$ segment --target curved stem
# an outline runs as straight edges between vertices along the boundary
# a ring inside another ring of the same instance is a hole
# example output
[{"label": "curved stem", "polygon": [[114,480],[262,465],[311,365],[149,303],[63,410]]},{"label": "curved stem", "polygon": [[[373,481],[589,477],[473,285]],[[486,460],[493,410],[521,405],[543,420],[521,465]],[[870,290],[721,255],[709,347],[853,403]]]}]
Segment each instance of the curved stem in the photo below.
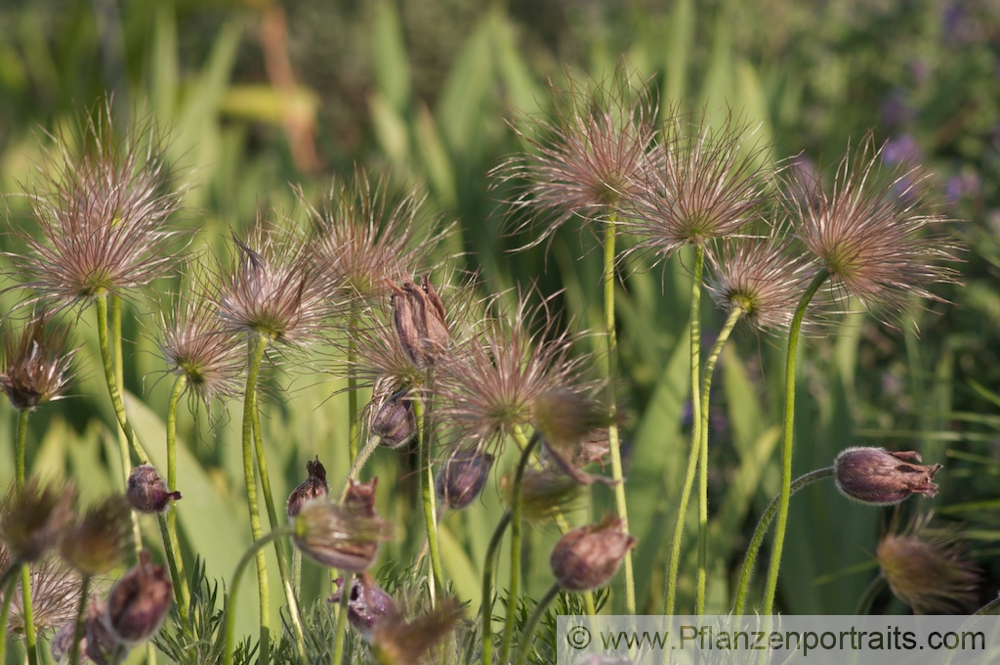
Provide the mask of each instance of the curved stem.
[{"label": "curved stem", "polygon": [[700,453],[701,442],[700,429],[702,424],[701,413],[701,401],[698,387],[700,383],[700,309],[701,281],[704,263],[704,249],[699,245],[694,245],[695,255],[689,317],[689,341],[692,421],[691,444],[687,466],[678,504],[678,510],[671,542],[671,549],[667,579],[665,614],[669,616],[673,614],[676,602],[676,590],[685,520]]},{"label": "curved stem", "polygon": [[699,485],[698,564],[696,606],[696,615],[704,615],[707,577],[708,507],[707,503],[708,455],[708,448],[710,413],[710,396],[714,370],[719,356],[733,329],[745,310],[737,306],[732,308],[706,360],[701,380],[700,397],[701,424],[699,430],[700,436],[698,472]]},{"label": "curved stem", "polygon": [[[259,371],[266,346],[256,333],[249,333],[248,338],[249,367],[244,399],[244,410],[242,428],[242,451],[244,478],[246,486],[252,538],[256,544],[251,551],[256,553],[256,565],[259,595],[260,651],[260,665],[268,665],[270,653],[270,636],[269,593],[266,560],[263,550],[255,546],[262,533],[259,508],[257,498],[253,451],[251,445],[253,434],[253,414]],[[227,663],[231,661],[227,641]]]},{"label": "curved stem", "polygon": [[[511,522],[510,563],[511,575],[509,591],[509,602],[500,654],[500,663],[507,665],[514,631],[515,617],[519,602],[521,567],[522,490],[523,476],[532,452],[541,440],[540,434],[536,431],[524,446],[515,475],[512,491]],[[523,438],[523,433],[518,426],[514,428],[515,437]]]},{"label": "curved stem", "polygon": [[342,501],[345,496],[351,480],[355,480],[360,470],[380,443],[381,439],[377,436],[371,436],[359,453],[351,467],[342,487],[340,495]]},{"label": "curved stem", "polygon": [[427,389],[425,401],[417,398],[414,402],[415,416],[420,426],[420,432],[418,444],[419,456],[419,466],[421,473],[421,493],[431,566],[430,594],[432,606],[435,606],[437,592],[443,588],[443,579],[437,535],[436,501],[432,463],[432,401],[433,381],[432,370],[428,370]]},{"label": "curved stem", "polygon": [[340,591],[339,607],[335,632],[334,651],[331,663],[333,665],[340,665],[343,661],[343,656],[345,641],[347,617],[348,613],[348,601],[350,597],[353,580],[353,573],[350,571],[345,571]]},{"label": "curved stem", "polygon": [[506,510],[494,531],[488,546],[484,563],[481,614],[481,620],[483,635],[483,665],[492,665],[492,615],[493,593],[492,589],[493,577],[499,555],[500,546],[505,532],[512,518],[512,511]]},{"label": "curved stem", "polygon": [[235,637],[235,611],[237,594],[242,574],[252,558],[258,558],[268,544],[280,538],[292,535],[294,531],[291,526],[285,526],[270,532],[266,536],[256,539],[249,549],[245,552],[238,563],[226,602],[224,631],[225,639],[224,661],[225,665],[232,665],[233,659],[233,649]]},{"label": "curved stem", "polygon": [[[279,527],[277,512],[269,479],[259,415],[259,404],[256,390],[249,397],[251,401],[250,410],[257,466],[269,521],[270,528],[273,530]],[[297,600],[288,568],[288,558],[284,545],[280,540],[275,540],[274,545],[279,572],[293,630],[296,646],[300,659],[303,663],[307,660],[304,633]],[[268,342],[267,338],[260,336],[257,342],[261,354],[256,370],[258,377],[264,351]]]},{"label": "curved stem", "polygon": [[[36,665],[38,659],[31,588],[30,566],[25,563],[22,567],[22,600],[26,647],[27,648],[29,665]],[[16,442],[16,472],[15,485],[18,492],[23,489],[26,476],[25,465],[27,428],[30,411],[24,408],[18,412],[18,420]],[[0,628],[6,626],[6,621],[0,622]]]},{"label": "curved stem", "polygon": [[79,665],[80,659],[80,644],[84,635],[84,621],[91,577],[85,573],[81,580],[80,600],[78,606],[75,625],[73,642],[71,647],[69,665]]},{"label": "curved stem", "polygon": [[[602,280],[604,301],[604,321],[606,345],[608,360],[608,397],[610,412],[608,432],[609,448],[612,471],[617,516],[621,521],[621,528],[625,533],[629,533],[628,515],[617,421],[616,392],[618,377],[617,347],[615,305],[615,293],[616,225],[613,218],[605,225],[604,246],[604,264]],[[624,570],[626,609],[629,614],[636,614],[636,596],[632,555],[631,551],[625,554]]]},{"label": "curved stem", "polygon": [[16,445],[16,489],[19,491],[23,489],[26,477],[26,467],[25,463],[26,453],[26,449],[27,427],[30,411],[26,409],[18,411],[18,419]]},{"label": "curved stem", "polygon": [[824,268],[816,274],[803,295],[796,309],[789,332],[786,362],[784,415],[782,445],[782,464],[781,491],[776,526],[764,596],[763,614],[768,616],[772,613],[786,529],[792,477],[792,462],[794,423],[796,354],[801,326],[809,303],[829,274]]},{"label": "curved stem", "polygon": [[871,581],[862,594],[855,609],[855,615],[862,616],[868,614],[875,599],[886,586],[887,582],[886,578],[880,573]]},{"label": "curved stem", "polygon": [[[747,549],[738,583],[736,600],[732,611],[733,615],[742,615],[744,608],[750,581],[759,551],[771,523],[778,509],[781,497],[779,495],[772,500],[759,520]],[[790,492],[792,495],[809,484],[834,475],[834,467],[830,466],[804,474],[791,483]]]},{"label": "curved stem", "polygon": [[[174,502],[170,502],[164,519],[161,519],[161,528],[167,560],[173,580],[176,600],[183,625],[188,626],[188,607],[190,603],[190,593],[187,580],[184,574],[183,562],[176,527],[176,507]],[[167,468],[167,489],[173,491],[177,489],[176,448],[177,413],[179,400],[187,384],[187,375],[182,373],[177,376],[168,404],[166,428]]]},{"label": "curved stem", "polygon": [[558,582],[552,585],[546,593],[540,600],[526,624],[522,634],[522,638],[517,660],[517,665],[524,665],[527,661],[527,657],[531,650],[534,635],[538,624],[546,612],[547,607],[558,594],[561,588]]},{"label": "curved stem", "polygon": [[4,573],[3,581],[0,585],[0,589],[3,593],[3,599],[0,605],[0,627],[4,628],[0,633],[0,663],[6,663],[6,646],[7,632],[6,628],[13,595],[13,589],[16,578],[13,574],[19,567],[19,565],[12,565]]}]

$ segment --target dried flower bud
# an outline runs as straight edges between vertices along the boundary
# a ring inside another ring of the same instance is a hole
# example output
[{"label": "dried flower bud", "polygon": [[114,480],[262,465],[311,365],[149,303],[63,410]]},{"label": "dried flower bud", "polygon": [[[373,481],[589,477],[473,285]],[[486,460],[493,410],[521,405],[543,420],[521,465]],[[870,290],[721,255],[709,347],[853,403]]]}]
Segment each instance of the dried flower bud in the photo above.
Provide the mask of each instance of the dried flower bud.
[{"label": "dried flower bud", "polygon": [[166,510],[170,502],[183,498],[179,491],[168,491],[165,483],[153,465],[143,464],[133,468],[128,480],[126,495],[131,507],[141,513],[158,513]]},{"label": "dried flower bud", "polygon": [[159,629],[173,601],[173,586],[165,567],[152,564],[147,551],[141,551],[139,558],[139,563],[118,580],[107,597],[103,618],[118,641],[132,645],[139,643],[147,639]]},{"label": "dried flower bud", "polygon": [[494,460],[493,455],[473,450],[457,450],[440,469],[436,478],[436,493],[443,506],[453,510],[459,510],[470,504],[483,490]]},{"label": "dried flower bud", "polygon": [[74,494],[72,488],[51,486],[41,487],[36,480],[30,479],[20,491],[12,489],[4,500],[0,514],[0,539],[6,544],[15,560],[23,562],[38,561],[49,548],[55,547],[63,529],[72,517],[71,505]]},{"label": "dried flower bud", "polygon": [[[388,614],[396,612],[396,606],[392,597],[377,585],[369,573],[365,572],[353,577],[347,606],[348,610],[348,619],[351,625],[367,640],[371,638],[371,630],[375,623]],[[338,577],[335,582],[336,588],[331,598],[333,602],[340,602],[343,583],[343,577]]]},{"label": "dried flower bud", "polygon": [[380,438],[380,444],[394,449],[407,445],[416,437],[418,430],[413,403],[407,396],[407,390],[402,390],[395,393],[385,400],[378,409],[371,422],[370,429],[372,434]]},{"label": "dried flower bud", "polygon": [[363,572],[375,562],[379,541],[391,539],[391,524],[376,516],[361,515],[356,505],[352,508],[322,499],[305,503],[295,518],[293,540],[302,553],[324,566],[352,572]]},{"label": "dried flower bud", "polygon": [[99,575],[107,572],[120,562],[124,554],[126,545],[131,535],[131,508],[124,496],[112,495],[87,509],[85,514],[65,530],[60,545],[60,551],[63,558],[69,565],[84,575]]},{"label": "dried flower bud", "polygon": [[617,571],[627,553],[635,547],[636,541],[621,529],[621,520],[611,519],[597,524],[587,525],[568,532],[556,545],[550,558],[550,564],[554,574],[561,586],[566,590],[580,592],[591,590],[607,584]]},{"label": "dried flower bud", "polygon": [[378,662],[399,664],[422,663],[428,653],[450,633],[463,614],[463,607],[454,597],[448,597],[439,601],[435,608],[412,621],[406,621],[401,612],[390,612],[373,626],[372,633],[373,650]]},{"label": "dried flower bud", "polygon": [[317,458],[313,461],[307,461],[306,466],[308,478],[293,490],[286,503],[286,512],[289,518],[294,518],[300,511],[303,504],[312,499],[328,497],[328,487],[325,468]]},{"label": "dried flower bud", "polygon": [[898,504],[913,494],[921,494],[931,497],[936,495],[938,485],[932,482],[935,475],[943,466],[939,464],[928,466],[913,464],[908,461],[921,462],[921,456],[915,451],[889,452],[881,448],[850,448],[840,452],[834,463],[836,486],[847,497],[870,505],[887,505]]},{"label": "dried flower bud", "polygon": [[419,368],[432,367],[445,351],[450,339],[443,302],[425,275],[419,287],[409,280],[405,281],[401,287],[390,282],[389,285],[393,292],[392,301],[394,326],[401,345],[410,360]]},{"label": "dried flower bud", "polygon": [[976,599],[976,592],[981,579],[974,564],[963,557],[961,545],[954,531],[926,528],[931,515],[917,518],[899,533],[887,533],[880,541],[876,550],[876,557],[882,573],[894,595],[912,608],[915,613],[941,614],[970,609]]},{"label": "dried flower bud", "polygon": [[352,479],[349,479],[342,503],[343,508],[355,515],[372,518],[377,517],[375,509],[375,500],[378,478],[374,477],[366,483],[358,483]]}]

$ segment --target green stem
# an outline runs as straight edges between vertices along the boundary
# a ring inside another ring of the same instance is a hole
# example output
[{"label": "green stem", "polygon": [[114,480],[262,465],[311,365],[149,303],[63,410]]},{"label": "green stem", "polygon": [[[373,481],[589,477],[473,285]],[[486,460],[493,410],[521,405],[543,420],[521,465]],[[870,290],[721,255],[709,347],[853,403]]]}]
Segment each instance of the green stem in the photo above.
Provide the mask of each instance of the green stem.
[{"label": "green stem", "polygon": [[493,594],[492,587],[494,574],[504,533],[512,518],[512,511],[506,510],[494,531],[488,546],[484,563],[481,614],[481,620],[483,635],[483,665],[492,665],[492,616]]},{"label": "green stem", "polygon": [[[500,664],[507,664],[513,638],[515,618],[519,601],[521,569],[522,495],[523,476],[532,452],[542,438],[536,430],[530,440],[523,444],[523,451],[516,471],[512,490],[511,521],[509,602],[500,654]],[[520,443],[523,439],[523,432],[516,426],[513,433]]]},{"label": "green stem", "polygon": [[707,578],[708,507],[707,502],[708,454],[711,388],[715,366],[723,348],[736,324],[745,311],[741,307],[737,306],[732,308],[706,360],[701,380],[700,406],[701,412],[699,465],[699,495],[698,560],[696,613],[699,617],[704,614]]},{"label": "green stem", "polygon": [[[265,345],[256,333],[249,333],[248,339],[249,367],[244,399],[244,410],[242,428],[242,448],[244,479],[246,486],[252,538],[256,543],[251,551],[256,553],[256,565],[259,596],[260,650],[260,665],[267,665],[270,658],[270,641],[269,586],[266,565],[266,558],[262,549],[255,546],[262,534],[254,468],[254,457],[252,448],[254,399],[257,389],[257,384],[260,367],[264,355]],[[227,643],[227,663],[231,661]]]},{"label": "green stem", "polygon": [[[733,615],[743,615],[749,584],[759,551],[762,545],[768,529],[778,510],[781,498],[780,494],[772,500],[759,520],[747,549],[738,584],[736,600],[732,611]],[[804,487],[814,482],[834,475],[834,467],[827,467],[804,474],[792,482],[790,488],[790,494],[794,494]]]},{"label": "green stem", "polygon": [[345,480],[340,495],[342,501],[345,496],[351,480],[355,480],[359,472],[374,451],[378,446],[381,440],[378,436],[371,436],[362,449],[353,463]]},{"label": "green stem", "polygon": [[701,412],[701,402],[699,389],[701,369],[700,364],[700,308],[701,282],[704,263],[704,250],[702,246],[694,245],[695,255],[689,317],[689,340],[692,418],[691,446],[685,475],[679,499],[678,511],[672,538],[666,589],[666,615],[673,615],[676,603],[676,590],[680,561],[681,547],[687,510],[693,488],[695,475],[700,455],[701,442],[700,429],[702,425]]},{"label": "green stem", "polygon": [[437,592],[443,589],[443,578],[437,534],[436,501],[432,463],[432,402],[433,380],[432,371],[428,371],[426,406],[421,398],[414,400],[415,417],[420,425],[420,432],[418,445],[419,453],[419,467],[421,471],[421,493],[431,566],[431,580],[429,585],[432,607],[436,602]]},{"label": "green stem", "polygon": [[796,355],[801,327],[809,303],[830,274],[823,268],[816,274],[803,295],[795,312],[789,332],[786,362],[784,415],[782,445],[782,461],[781,492],[776,527],[764,595],[763,615],[772,614],[786,529],[792,477],[792,463],[794,420]]},{"label": "green stem", "polygon": [[549,589],[539,602],[526,624],[522,634],[522,638],[517,660],[517,665],[524,665],[527,661],[527,656],[532,651],[531,647],[538,624],[546,612],[547,607],[557,596],[561,587],[557,581]]},{"label": "green stem", "polygon": [[[250,409],[257,466],[269,521],[270,528],[273,530],[279,527],[278,516],[269,479],[259,415],[259,406],[256,388],[250,397],[251,401]],[[300,659],[303,663],[307,660],[304,633],[297,600],[288,568],[288,556],[281,540],[275,540],[274,546],[281,580],[295,639],[296,647]],[[268,342],[267,338],[260,336],[257,343],[261,353],[257,359],[258,365],[255,370],[259,377],[259,372],[264,350]]]},{"label": "green stem", "polygon": [[[188,608],[190,601],[190,593],[187,580],[184,572],[182,556],[177,535],[176,518],[176,506],[170,501],[165,518],[165,524],[161,519],[161,530],[164,540],[164,547],[174,584],[175,594],[180,615],[184,626],[188,626]],[[170,491],[177,490],[176,447],[177,413],[179,400],[187,384],[187,375],[182,373],[176,379],[168,404],[166,429],[167,469],[167,486]]]},{"label": "green stem", "polygon": [[331,662],[334,665],[340,665],[343,661],[348,610],[348,601],[351,594],[351,590],[353,581],[353,573],[347,570],[344,575],[340,591],[339,607],[335,632],[334,652]]},{"label": "green stem", "polygon": [[[23,564],[22,569],[22,601],[25,630],[25,636],[29,665],[37,665],[36,629],[34,624],[30,569],[29,564]],[[19,411],[18,416],[16,447],[16,488],[19,493],[24,487],[26,475],[25,467],[27,428],[30,411],[26,409]],[[0,628],[6,627],[6,621],[0,622]],[[0,658],[0,663],[4,662]]]},{"label": "green stem", "polygon": [[18,416],[16,447],[16,489],[19,491],[23,489],[26,477],[26,466],[25,462],[26,454],[26,448],[27,428],[30,411],[26,409],[19,411]]},{"label": "green stem", "polygon": [[[614,489],[617,516],[621,521],[621,528],[625,533],[629,533],[628,515],[617,419],[616,392],[618,377],[618,367],[615,310],[615,294],[616,224],[613,218],[605,225],[604,248],[604,265],[602,278],[604,293],[604,320],[606,344],[608,359],[608,391],[610,424],[608,428],[609,449],[612,469],[612,478],[616,481]],[[636,597],[632,555],[629,551],[624,558],[624,571],[626,602],[626,609],[629,614],[636,614]]]},{"label": "green stem", "polygon": [[[226,602],[224,634],[225,633],[224,665],[233,665],[233,650],[235,638],[235,613],[237,594],[242,574],[252,558],[259,560],[264,548],[273,541],[283,537],[291,536],[294,532],[290,524],[269,532],[266,536],[256,539],[249,549],[242,556],[234,573],[233,579]],[[261,648],[261,659],[263,659],[263,642]]]},{"label": "green stem", "polygon": [[878,574],[867,586],[859,600],[855,610],[855,615],[859,616],[863,616],[868,614],[874,601],[881,591],[886,587],[887,581],[883,575]]},{"label": "green stem", "polygon": [[70,658],[70,665],[79,665],[80,657],[80,644],[84,635],[84,621],[91,577],[85,573],[81,580],[80,600],[78,606],[75,625],[73,642],[71,647]]}]

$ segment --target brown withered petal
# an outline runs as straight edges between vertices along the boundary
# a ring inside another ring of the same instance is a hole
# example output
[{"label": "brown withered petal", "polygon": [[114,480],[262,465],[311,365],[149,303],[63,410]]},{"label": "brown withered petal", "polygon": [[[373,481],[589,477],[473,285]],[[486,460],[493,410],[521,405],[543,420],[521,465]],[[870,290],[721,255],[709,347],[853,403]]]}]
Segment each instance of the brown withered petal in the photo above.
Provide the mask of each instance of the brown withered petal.
[{"label": "brown withered petal", "polygon": [[0,386],[16,410],[32,410],[40,404],[60,398],[71,380],[71,367],[73,351],[66,352],[67,331],[54,328],[49,322],[46,315],[34,317],[16,336],[9,331],[4,335],[2,367],[0,371]]},{"label": "brown withered petal", "polygon": [[145,641],[160,628],[173,601],[173,586],[166,568],[152,563],[148,551],[141,551],[139,558],[139,563],[114,584],[106,600],[103,618],[115,637],[121,642],[132,645]]},{"label": "brown withered petal", "polygon": [[550,557],[550,565],[557,580],[564,589],[576,592],[588,591],[607,584],[619,568],[626,554],[635,547],[636,540],[621,530],[621,520],[611,519],[601,523],[588,525],[570,531],[557,543]]},{"label": "brown withered petal", "polygon": [[459,510],[470,504],[483,490],[494,460],[493,454],[479,452],[475,449],[456,450],[441,467],[436,477],[435,487],[437,496],[444,506],[452,510]]},{"label": "brown withered petal", "polygon": [[106,573],[121,561],[131,534],[131,509],[126,497],[119,495],[112,495],[90,506],[85,513],[64,529],[60,545],[60,551],[63,558],[69,565],[84,575],[98,575]]},{"label": "brown withered petal", "polygon": [[[348,621],[366,640],[370,639],[372,626],[387,615],[397,611],[396,605],[392,597],[377,585],[373,577],[367,572],[363,572],[358,575],[353,576],[350,593],[348,600]],[[335,581],[335,589],[331,598],[331,602],[340,602],[343,584],[343,577],[338,577]]]},{"label": "brown withered petal", "polygon": [[976,600],[981,578],[976,566],[962,555],[962,545],[954,530],[928,528],[929,514],[914,519],[907,527],[896,533],[891,531],[883,536],[876,549],[876,557],[881,571],[894,595],[912,608],[915,613],[941,614],[971,609]]},{"label": "brown withered petal", "polygon": [[341,504],[344,509],[359,516],[368,517],[376,517],[375,503],[378,478],[374,477],[368,481],[361,484],[350,478]]},{"label": "brown withered petal", "polygon": [[183,498],[179,491],[168,491],[165,483],[153,465],[143,464],[134,468],[130,474],[127,485],[126,496],[133,509],[143,513],[157,513],[165,511],[171,502]]},{"label": "brown withered petal", "polygon": [[414,440],[418,432],[418,426],[415,415],[413,402],[409,397],[408,391],[404,389],[394,393],[382,402],[372,416],[369,428],[372,435],[380,437],[379,443],[390,448],[399,448],[407,445]]},{"label": "brown withered petal", "polygon": [[453,597],[447,597],[440,600],[436,607],[410,622],[398,611],[390,612],[374,624],[371,633],[373,648],[380,662],[400,665],[422,663],[436,645],[449,635],[464,613],[462,605]]},{"label": "brown withered petal", "polygon": [[391,524],[376,516],[372,517],[361,514],[357,508],[352,509],[325,499],[317,499],[304,504],[295,519],[293,541],[303,554],[324,566],[352,572],[362,572],[375,563],[379,542],[392,538]]},{"label": "brown withered petal", "polygon": [[450,339],[445,309],[443,302],[425,275],[419,287],[410,280],[405,281],[401,287],[389,282],[392,294],[393,321],[401,346],[415,365],[420,368],[428,368],[433,366],[447,349]]},{"label": "brown withered petal", "polygon": [[69,486],[47,485],[43,486],[32,477],[19,492],[12,486],[4,500],[0,512],[0,538],[16,560],[23,562],[37,561],[50,549],[56,547],[63,530],[73,515],[71,508],[75,492]]},{"label": "brown withered petal", "polygon": [[846,449],[839,454],[834,463],[836,486],[846,497],[864,503],[874,505],[887,505],[898,504],[914,494],[920,494],[930,497],[936,496],[938,486],[933,481],[935,475],[942,467],[941,463],[928,466],[911,462],[921,462],[921,456],[916,451],[890,452],[880,448],[864,447]]},{"label": "brown withered petal", "polygon": [[327,497],[329,489],[326,478],[326,471],[318,458],[306,462],[306,467],[308,478],[291,492],[286,503],[286,514],[293,519],[300,511],[303,504],[310,500]]}]

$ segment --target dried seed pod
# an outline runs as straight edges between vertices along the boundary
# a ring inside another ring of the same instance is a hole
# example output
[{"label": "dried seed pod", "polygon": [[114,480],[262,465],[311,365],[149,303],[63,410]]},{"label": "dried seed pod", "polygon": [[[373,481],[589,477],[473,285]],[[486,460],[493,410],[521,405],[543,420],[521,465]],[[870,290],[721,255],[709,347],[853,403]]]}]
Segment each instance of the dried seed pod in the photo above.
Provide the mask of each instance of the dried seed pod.
[{"label": "dried seed pod", "polygon": [[409,280],[405,281],[401,287],[390,282],[389,285],[393,292],[392,301],[394,326],[401,346],[413,364],[421,369],[432,367],[443,354],[450,340],[444,305],[442,300],[425,275],[419,287]]},{"label": "dried seed pod", "polygon": [[306,463],[308,478],[293,490],[286,503],[286,512],[289,518],[294,518],[300,511],[303,504],[313,499],[328,497],[328,487],[325,468],[317,458]]},{"label": "dried seed pod", "polygon": [[139,559],[139,563],[116,582],[107,598],[103,617],[108,627],[120,642],[132,645],[145,641],[159,629],[173,601],[173,586],[165,567],[152,564],[148,551],[141,551]]},{"label": "dried seed pod", "polygon": [[157,513],[165,511],[171,502],[183,498],[179,491],[168,491],[165,483],[153,465],[143,464],[133,468],[128,480],[126,495],[130,505],[134,510],[144,513]]},{"label": "dried seed pod", "polygon": [[473,450],[457,450],[440,469],[437,475],[435,484],[437,496],[444,506],[453,510],[459,510],[470,504],[483,490],[494,460],[493,455]]},{"label": "dried seed pod", "polygon": [[566,590],[580,592],[591,590],[607,584],[617,571],[627,553],[635,547],[636,541],[621,529],[621,520],[609,519],[597,524],[587,525],[568,532],[556,545],[550,557],[550,564],[554,574],[561,586]]},{"label": "dried seed pod", "polygon": [[351,507],[320,499],[305,503],[295,518],[293,541],[303,554],[324,566],[352,572],[363,572],[375,562],[379,541],[391,539],[391,524],[375,515],[371,516],[365,515],[356,505]]},{"label": "dried seed pod", "polygon": [[380,444],[394,449],[402,447],[413,441],[417,434],[418,430],[413,403],[408,397],[406,390],[400,390],[389,397],[380,405],[371,422],[370,429],[372,434],[380,438]]},{"label": "dried seed pod", "polygon": [[[367,571],[353,577],[348,602],[348,619],[351,625],[367,640],[371,635],[371,630],[375,623],[388,614],[396,612],[397,608],[392,597],[377,585],[371,575]],[[336,588],[331,598],[332,602],[340,602],[344,577],[338,577],[335,582]]]},{"label": "dried seed pod", "polygon": [[936,495],[938,486],[933,482],[933,478],[943,465],[937,464],[928,466],[910,463],[922,461],[920,455],[916,451],[890,452],[880,448],[866,447],[846,449],[839,454],[834,463],[836,486],[845,496],[863,503],[874,505],[887,505],[898,504],[914,494],[920,494],[932,497]]}]

